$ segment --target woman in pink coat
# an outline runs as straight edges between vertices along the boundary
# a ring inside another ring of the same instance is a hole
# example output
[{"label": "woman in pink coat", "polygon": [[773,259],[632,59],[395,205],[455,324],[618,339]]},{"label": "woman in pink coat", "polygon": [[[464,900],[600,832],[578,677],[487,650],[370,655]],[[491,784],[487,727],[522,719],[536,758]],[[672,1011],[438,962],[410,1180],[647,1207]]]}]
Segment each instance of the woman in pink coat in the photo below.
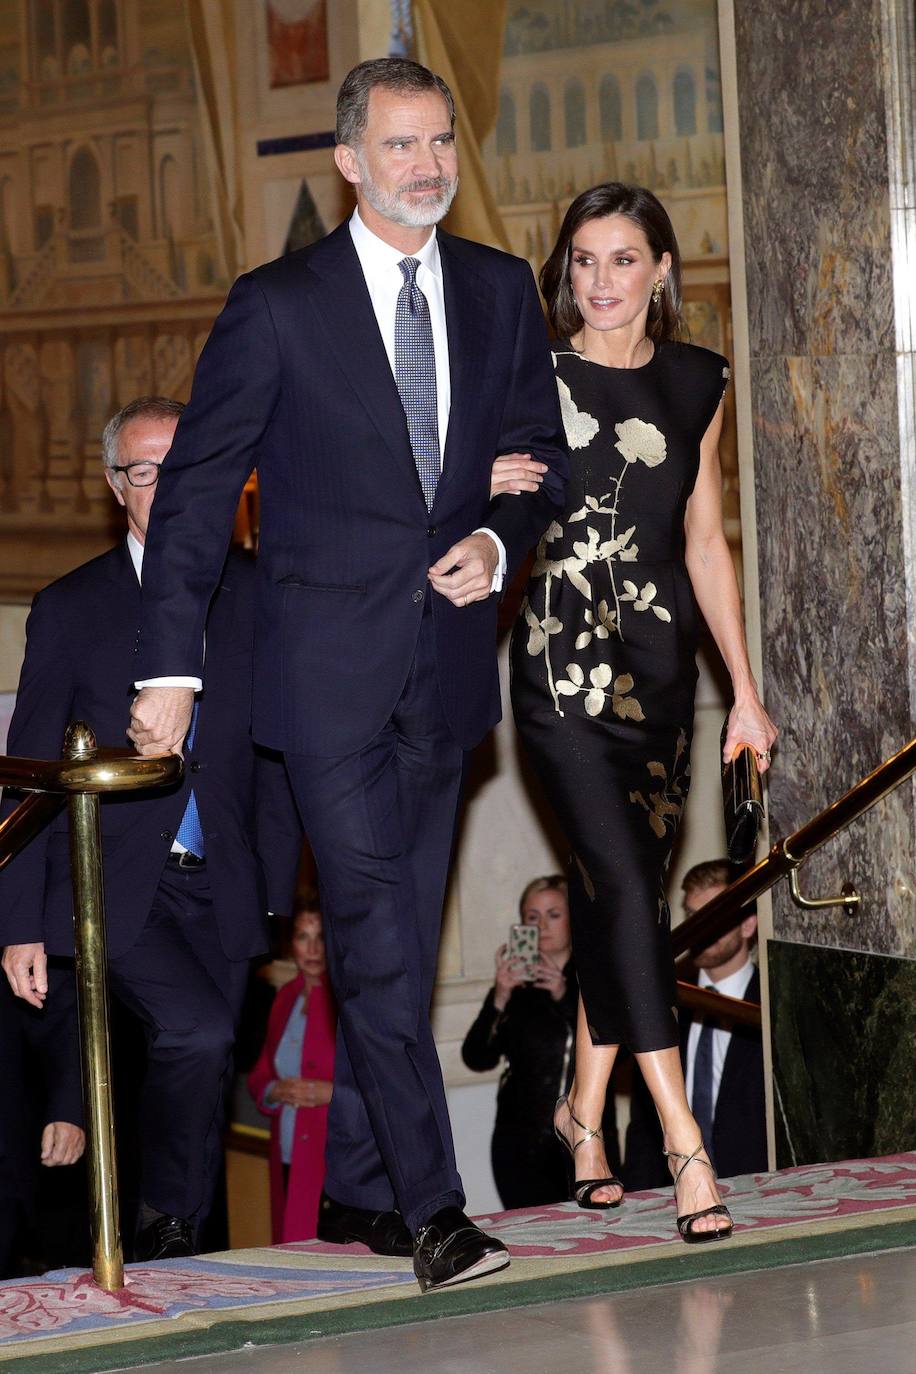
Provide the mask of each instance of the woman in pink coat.
[{"label": "woman in pink coat", "polygon": [[301,908],[292,919],[292,956],[298,971],[294,979],[279,989],[270,1013],[265,1043],[258,1061],[248,1076],[248,1087],[259,1109],[271,1118],[270,1178],[273,1243],[308,1240],[316,1235],[318,1204],[325,1173],[324,1156],[328,1107],[332,1091],[336,1029],[336,1011],[326,973],[324,941],[319,911]]}]

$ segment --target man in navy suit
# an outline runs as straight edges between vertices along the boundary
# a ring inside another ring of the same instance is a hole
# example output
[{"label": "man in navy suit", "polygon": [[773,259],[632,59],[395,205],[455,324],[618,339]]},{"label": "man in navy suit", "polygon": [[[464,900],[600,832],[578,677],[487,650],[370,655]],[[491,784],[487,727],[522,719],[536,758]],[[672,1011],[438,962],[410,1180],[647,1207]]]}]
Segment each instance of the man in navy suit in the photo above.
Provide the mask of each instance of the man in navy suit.
[{"label": "man in navy suit", "polygon": [[[113,991],[143,1022],[148,1043],[147,1072],[141,1098],[142,1198],[136,1257],[149,1259],[193,1253],[199,1229],[210,1207],[220,1163],[224,1096],[250,958],[267,948],[267,911],[290,912],[302,831],[281,760],[256,749],[250,736],[252,652],[255,614],[254,567],[248,556],[223,552],[216,585],[205,609],[208,674],[187,748],[183,781],[171,790],[103,799],[101,817],[110,980]],[[134,401],[111,420],[102,439],[106,479],[127,516],[127,540],[39,592],[29,616],[25,659],[8,739],[8,752],[25,757],[57,757],[67,724],[79,717],[91,725],[101,745],[121,746],[133,688],[149,519],[156,483],[183,406],[161,397]],[[48,997],[47,954],[73,955],[69,835],[64,812],[0,874],[0,944],[5,946],[2,964],[14,993],[38,1009]]]},{"label": "man in navy suit", "polygon": [[[751,1026],[717,1022],[694,1015],[685,1007],[679,1017],[680,1049],[688,1095],[717,1174],[722,1177],[765,1171],[767,1164],[763,1047],[761,1031]],[[745,909],[741,922],[694,958],[697,984],[729,996],[760,1003],[760,973],[750,954],[757,929],[757,917],[753,909]],[[670,1173],[662,1153],[662,1136],[658,1117],[640,1074],[634,1076],[630,1123],[628,1127],[623,1176],[628,1191],[670,1185]],[[684,875],[683,886],[685,917],[692,916],[730,884],[735,872],[726,859],[698,863]]]},{"label": "man in navy suit", "polygon": [[[381,1253],[411,1253],[422,1289],[471,1278],[509,1262],[502,1245],[482,1235],[465,1217],[441,1074],[429,1021],[443,899],[465,755],[499,719],[495,594],[563,504],[567,459],[543,318],[529,267],[509,255],[435,231],[458,186],[453,101],[445,82],[414,62],[384,58],[355,67],[338,94],[337,166],[356,191],[356,213],[324,240],[239,278],[201,356],[190,401],[160,482],[148,555],[154,572],[144,592],[144,621],[130,737],[146,752],[180,748],[189,725],[193,692],[174,686],[174,675],[207,678],[202,622],[243,483],[257,465],[261,502],[254,712],[255,738],[283,752],[318,868],[340,1027],[319,1235],[330,1241],[364,1240]],[[493,458],[522,451],[543,464],[538,490],[488,499]]]}]

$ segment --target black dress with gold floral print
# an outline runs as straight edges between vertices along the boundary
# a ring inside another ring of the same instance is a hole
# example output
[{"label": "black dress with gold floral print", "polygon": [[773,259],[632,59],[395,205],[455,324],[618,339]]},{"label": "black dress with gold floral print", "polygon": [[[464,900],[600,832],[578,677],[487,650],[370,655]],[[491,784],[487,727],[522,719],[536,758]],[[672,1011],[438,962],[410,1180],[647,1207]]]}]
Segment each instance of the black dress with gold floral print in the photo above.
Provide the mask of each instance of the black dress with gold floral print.
[{"label": "black dress with gold floral print", "polygon": [[542,537],[511,647],[513,708],[520,735],[571,844],[570,899],[574,952],[589,1029],[596,1044],[626,1044],[637,1053],[677,1045],[673,962],[664,878],[687,792],[694,708],[697,612],[684,560],[684,515],[698,472],[701,441],[720,403],[729,374],[726,359],[705,349],[678,343],[660,345],[646,366],[621,370],[590,362],[565,342],[555,345],[555,371],[572,465],[565,511]]}]

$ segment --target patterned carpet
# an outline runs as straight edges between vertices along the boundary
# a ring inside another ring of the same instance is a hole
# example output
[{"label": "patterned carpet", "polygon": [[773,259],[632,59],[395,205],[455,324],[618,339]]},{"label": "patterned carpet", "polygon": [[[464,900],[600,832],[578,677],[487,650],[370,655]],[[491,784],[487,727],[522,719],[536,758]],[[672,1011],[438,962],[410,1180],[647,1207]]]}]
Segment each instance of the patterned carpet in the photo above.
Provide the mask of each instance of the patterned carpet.
[{"label": "patterned carpet", "polygon": [[731,1272],[916,1245],[916,1152],[874,1160],[810,1166],[724,1181],[721,1189],[735,1219],[735,1238],[726,1244],[688,1247],[673,1237],[675,1209],[670,1189],[629,1195],[620,1211],[587,1213],[567,1204],[494,1215],[480,1220],[510,1247],[511,1268],[469,1285],[420,1298],[409,1261],[382,1259],[355,1245],[344,1249],[312,1242],[128,1267],[126,1288],[114,1295],[98,1290],[84,1271],[61,1271],[26,1281],[0,1282],[0,1364],[9,1363],[12,1374],[79,1374],[145,1364],[158,1360],[362,1329]]}]

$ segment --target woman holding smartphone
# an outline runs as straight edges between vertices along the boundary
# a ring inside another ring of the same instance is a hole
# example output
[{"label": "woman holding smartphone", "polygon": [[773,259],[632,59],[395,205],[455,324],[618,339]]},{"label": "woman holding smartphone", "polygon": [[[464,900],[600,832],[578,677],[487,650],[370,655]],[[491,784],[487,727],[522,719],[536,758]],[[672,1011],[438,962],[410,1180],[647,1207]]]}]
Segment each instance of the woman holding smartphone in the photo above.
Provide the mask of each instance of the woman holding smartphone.
[{"label": "woman holding smartphone", "polygon": [[[571,955],[571,941],[566,879],[558,874],[533,879],[525,888],[520,899],[520,921],[538,930],[538,959],[531,968],[502,944],[496,955],[496,980],[462,1046],[463,1062],[473,1071],[487,1071],[506,1061],[497,1096],[497,1113],[491,1148],[493,1174],[503,1205],[508,1209],[565,1201],[569,1193],[566,1158],[553,1133],[553,1112],[557,1095],[566,1091],[572,1078],[575,1029],[579,990]],[[616,1159],[617,1139],[612,1097],[605,1119],[610,1154]]]}]

